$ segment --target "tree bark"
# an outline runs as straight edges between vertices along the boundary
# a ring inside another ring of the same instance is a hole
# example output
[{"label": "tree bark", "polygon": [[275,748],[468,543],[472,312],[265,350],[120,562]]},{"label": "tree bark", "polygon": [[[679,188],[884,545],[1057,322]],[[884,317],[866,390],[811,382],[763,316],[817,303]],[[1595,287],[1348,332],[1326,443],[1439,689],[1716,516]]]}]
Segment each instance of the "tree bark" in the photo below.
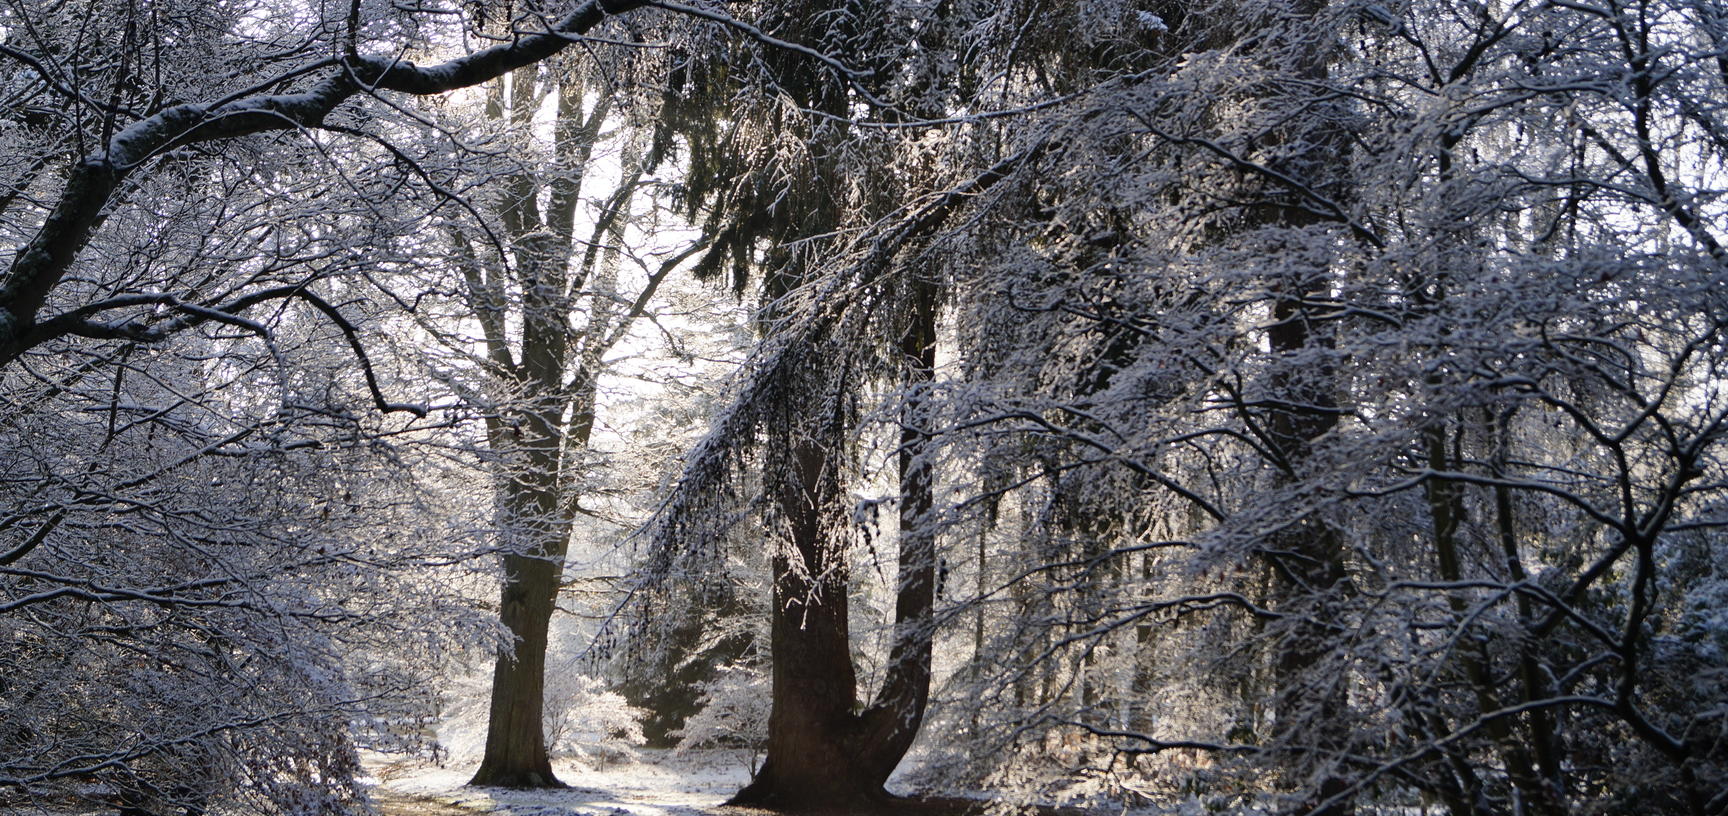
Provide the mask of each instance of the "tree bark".
[{"label": "tree bark", "polygon": [[[899,493],[896,619],[886,675],[875,703],[863,715],[862,771],[879,786],[885,783],[917,737],[928,702],[932,671],[933,617],[939,559],[928,517],[933,504],[933,466],[927,457],[929,450],[928,424],[921,411],[922,395],[911,393],[902,414],[898,459]],[[911,320],[899,343],[910,385],[915,388],[932,381],[935,372],[936,290],[932,284],[917,282],[914,286]]]},{"label": "tree bark", "polygon": [[790,539],[789,546],[772,558],[773,604],[771,624],[772,696],[767,757],[752,782],[731,799],[730,803],[788,809],[814,809],[841,803],[861,803],[877,797],[850,758],[860,726],[853,709],[856,697],[856,676],[849,649],[848,577],[843,548],[831,541],[822,523],[824,512],[839,496],[829,452],[813,440],[800,440],[789,457],[790,483],[782,488],[779,501]]},{"label": "tree bark", "polygon": [[[828,450],[811,441],[799,442],[791,458],[794,484],[781,492],[780,505],[791,535],[791,547],[773,559],[774,605],[771,630],[773,703],[770,719],[767,759],[752,781],[729,803],[799,811],[867,810],[893,801],[884,785],[917,737],[929,699],[937,561],[934,538],[925,521],[933,500],[931,464],[924,457],[928,437],[919,416],[919,398],[914,393],[904,409],[898,460],[900,495],[895,633],[883,684],[872,706],[856,714],[857,680],[850,653],[847,568],[843,546],[828,535],[821,518],[841,497]],[[935,347],[935,290],[918,283],[910,320],[899,344],[911,383],[925,383],[933,376]]]},{"label": "tree bark", "polygon": [[548,644],[549,625],[561,573],[560,561],[545,557],[505,555],[505,571],[500,604],[501,621],[517,639],[513,650],[499,655],[495,665],[486,745],[482,764],[468,784],[518,788],[564,787],[552,772],[543,729],[545,655]]},{"label": "tree bark", "polygon": [[565,428],[547,408],[529,414],[525,458],[528,462],[524,472],[511,475],[502,490],[511,534],[523,536],[522,545],[505,555],[500,598],[500,620],[514,638],[514,648],[497,655],[490,701],[487,742],[481,764],[469,785],[521,788],[564,787],[552,770],[543,730],[545,663],[551,617],[554,611],[572,524],[571,502],[561,489],[560,449],[567,443],[585,444],[593,414],[592,390],[584,387],[576,399],[578,421]]},{"label": "tree bark", "polygon": [[[1320,756],[1321,778],[1295,812],[1314,816],[1348,816],[1354,811],[1346,799],[1325,806],[1349,786],[1325,755],[1343,751],[1347,744],[1344,678],[1324,670],[1321,664],[1332,650],[1331,609],[1349,589],[1340,534],[1318,513],[1296,520],[1274,537],[1273,564],[1282,580],[1278,592],[1291,605],[1307,609],[1279,647],[1275,666],[1276,702],[1273,740],[1288,749],[1310,751]],[[1335,374],[1329,362],[1303,365],[1304,374],[1279,372],[1273,376],[1272,390],[1285,405],[1272,411],[1267,428],[1289,479],[1300,480],[1302,467],[1311,457],[1314,444],[1337,425],[1336,398],[1332,391]],[[1292,281],[1287,292],[1274,303],[1269,339],[1274,355],[1298,355],[1312,350],[1325,355],[1333,346],[1328,332],[1318,332],[1303,302],[1324,295],[1322,280]],[[1301,223],[1301,214],[1283,213],[1283,221]]]}]

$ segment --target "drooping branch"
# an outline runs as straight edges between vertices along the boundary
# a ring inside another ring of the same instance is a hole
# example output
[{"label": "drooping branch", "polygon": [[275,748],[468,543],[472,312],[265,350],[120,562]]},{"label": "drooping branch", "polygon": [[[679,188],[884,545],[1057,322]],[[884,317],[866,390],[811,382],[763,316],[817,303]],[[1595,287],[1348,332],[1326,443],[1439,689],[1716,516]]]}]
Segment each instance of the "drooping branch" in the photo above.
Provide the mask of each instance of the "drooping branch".
[{"label": "drooping branch", "polygon": [[808,351],[836,333],[870,286],[900,269],[893,261],[919,242],[940,230],[949,219],[1023,166],[1044,154],[1053,141],[1046,139],[995,164],[962,183],[934,195],[882,222],[865,239],[863,255],[813,283],[800,308],[782,319],[775,334],[759,344],[738,383],[733,400],[686,459],[686,465],[676,488],[658,511],[653,525],[652,562],[645,572],[650,578],[667,573],[680,548],[701,549],[714,531],[697,531],[693,519],[705,506],[706,497],[726,494],[720,485],[733,475],[739,449],[747,447],[775,403],[786,398],[784,385],[798,368],[809,363]]}]

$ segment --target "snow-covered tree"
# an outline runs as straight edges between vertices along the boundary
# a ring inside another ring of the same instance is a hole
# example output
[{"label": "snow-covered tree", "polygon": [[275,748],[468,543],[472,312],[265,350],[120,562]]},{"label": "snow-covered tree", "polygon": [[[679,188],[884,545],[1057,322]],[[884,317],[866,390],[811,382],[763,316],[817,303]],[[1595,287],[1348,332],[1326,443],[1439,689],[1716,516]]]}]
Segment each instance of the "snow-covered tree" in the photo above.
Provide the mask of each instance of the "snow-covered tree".
[{"label": "snow-covered tree", "polygon": [[[1721,808],[1724,743],[1719,702],[1681,703],[1698,661],[1697,598],[1712,585],[1723,513],[1721,161],[1721,15],[1699,4],[1147,4],[1095,2],[1039,17],[1013,6],[969,26],[978,80],[945,166],[904,209],[856,231],[788,296],[731,409],[693,459],[685,485],[704,487],[760,438],[776,439],[799,420],[789,401],[884,417],[916,395],[946,490],[931,516],[948,548],[985,541],[975,620],[997,622],[955,689],[1024,750],[988,750],[1002,776],[1042,789],[1051,777],[1012,765],[1017,757],[1050,758],[1057,733],[1104,766],[1093,794],[1201,792],[1221,801],[1323,813],[1431,799],[1453,812],[1560,812],[1621,802],[1679,814]],[[883,346],[892,291],[933,270],[952,297],[955,366],[938,383],[860,407],[808,382],[813,362],[863,378]],[[826,528],[838,539],[853,527],[844,514]]]}]

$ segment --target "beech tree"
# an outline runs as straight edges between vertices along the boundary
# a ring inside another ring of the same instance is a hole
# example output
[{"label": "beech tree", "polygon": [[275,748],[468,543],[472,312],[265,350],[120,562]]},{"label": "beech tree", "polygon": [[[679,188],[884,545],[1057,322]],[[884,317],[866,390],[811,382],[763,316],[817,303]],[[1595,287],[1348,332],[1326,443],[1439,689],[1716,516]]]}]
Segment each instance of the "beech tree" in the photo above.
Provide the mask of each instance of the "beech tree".
[{"label": "beech tree", "polygon": [[[489,218],[480,224],[450,223],[449,238],[461,281],[461,317],[442,312],[422,316],[421,325],[442,338],[457,360],[480,369],[482,381],[458,386],[483,413],[488,447],[497,465],[499,523],[505,535],[500,615],[517,642],[497,655],[486,751],[472,784],[518,787],[556,786],[541,727],[549,627],[562,581],[562,563],[593,471],[604,465],[589,447],[600,411],[600,378],[608,373],[609,355],[642,316],[653,313],[658,288],[701,244],[687,242],[644,251],[632,247],[652,225],[643,216],[642,202],[655,194],[645,177],[654,127],[640,100],[625,118],[614,115],[624,91],[606,85],[606,71],[558,61],[517,71],[487,90],[484,116],[513,148],[495,178],[475,184],[475,197],[491,198]],[[552,109],[551,143],[542,156],[531,126],[547,106]],[[615,164],[616,180],[586,171],[601,158]],[[461,329],[466,318],[479,326],[478,338]]]}]

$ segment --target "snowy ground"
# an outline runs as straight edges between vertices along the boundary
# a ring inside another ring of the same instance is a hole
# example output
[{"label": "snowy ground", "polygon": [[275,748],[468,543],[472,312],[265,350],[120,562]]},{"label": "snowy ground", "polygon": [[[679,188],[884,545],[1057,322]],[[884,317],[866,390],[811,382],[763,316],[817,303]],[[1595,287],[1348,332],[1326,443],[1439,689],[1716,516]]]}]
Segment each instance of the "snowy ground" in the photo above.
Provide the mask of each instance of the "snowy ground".
[{"label": "snowy ground", "polygon": [[375,793],[384,811],[393,816],[455,816],[462,813],[483,813],[504,816],[711,816],[722,802],[749,780],[745,756],[729,751],[701,751],[682,754],[640,749],[632,760],[595,767],[567,762],[553,763],[560,779],[572,787],[561,790],[531,791],[464,787],[474,768],[467,764],[451,763],[444,767],[399,763],[375,766],[372,772],[379,781]]}]

